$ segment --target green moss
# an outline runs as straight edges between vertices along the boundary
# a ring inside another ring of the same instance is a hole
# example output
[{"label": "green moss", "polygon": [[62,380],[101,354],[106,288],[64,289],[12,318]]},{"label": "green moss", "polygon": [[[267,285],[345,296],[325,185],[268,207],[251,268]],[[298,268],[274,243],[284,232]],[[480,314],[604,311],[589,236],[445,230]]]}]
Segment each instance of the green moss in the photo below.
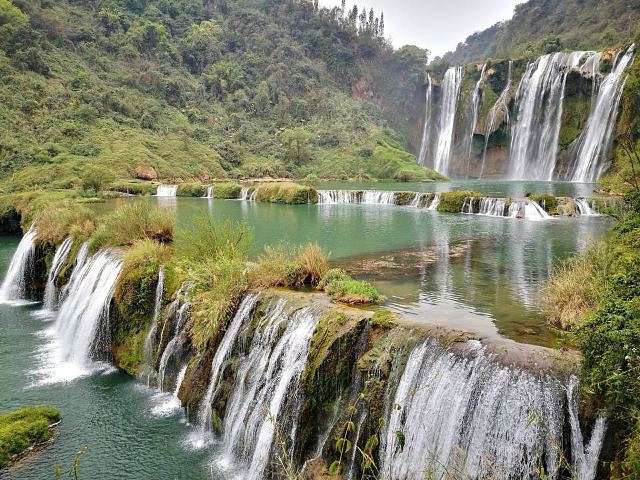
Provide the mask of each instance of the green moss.
[{"label": "green moss", "polygon": [[433,170],[419,166],[415,156],[403,150],[400,145],[396,144],[388,138],[379,138],[373,151],[373,157],[369,167],[368,173],[372,178],[387,179],[392,179],[402,181],[439,181],[446,180],[446,178]]},{"label": "green moss", "polygon": [[373,326],[378,326],[386,328],[390,328],[396,325],[397,315],[395,313],[383,308],[379,308],[381,309],[376,310],[370,320],[370,324]]},{"label": "green moss", "polygon": [[482,197],[478,194],[467,191],[457,191],[455,192],[444,192],[440,194],[440,202],[437,207],[437,211],[451,213],[461,213],[466,198],[470,197],[477,198]]},{"label": "green moss", "polygon": [[330,296],[332,300],[342,303],[356,305],[375,304],[379,302],[382,298],[373,285],[368,282],[355,280],[340,269],[332,269],[327,272],[320,282],[318,288],[322,289]]},{"label": "green moss", "polygon": [[122,336],[122,341],[118,342],[114,340],[113,351],[115,362],[117,366],[132,376],[136,375],[143,361],[144,350],[144,346],[146,335],[146,330],[141,330],[136,333],[126,331],[126,335]]},{"label": "green moss", "polygon": [[205,195],[207,191],[207,187],[200,183],[182,183],[178,185],[177,192],[177,196],[186,197],[201,197]]},{"label": "green moss", "polygon": [[238,199],[240,195],[243,185],[239,183],[227,182],[222,183],[217,183],[213,184],[213,197],[220,199]]},{"label": "green moss", "polygon": [[416,193],[414,192],[396,192],[395,195],[395,204],[397,205],[404,206],[408,205],[414,200]]},{"label": "green moss", "polygon": [[257,186],[255,195],[256,201],[261,201],[265,202],[289,204],[305,204],[317,202],[317,195],[316,191],[313,187],[289,182],[277,182],[273,183],[264,183]]},{"label": "green moss", "polygon": [[53,436],[49,426],[61,420],[60,412],[52,407],[42,406],[23,408],[0,416],[0,468],[7,466],[15,456],[24,452],[35,445],[45,442]]}]

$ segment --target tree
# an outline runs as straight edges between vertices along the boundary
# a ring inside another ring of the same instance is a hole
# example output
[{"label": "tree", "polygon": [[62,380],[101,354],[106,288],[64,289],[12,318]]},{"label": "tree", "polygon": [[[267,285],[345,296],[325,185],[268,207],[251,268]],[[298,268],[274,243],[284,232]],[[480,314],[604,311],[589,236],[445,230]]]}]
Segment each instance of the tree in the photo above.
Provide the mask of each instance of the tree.
[{"label": "tree", "polygon": [[310,133],[300,127],[292,129],[287,129],[282,132],[282,140],[287,149],[287,159],[298,165],[301,165],[310,159],[309,142],[311,137]]},{"label": "tree", "polygon": [[92,191],[96,193],[100,192],[104,186],[114,181],[115,177],[111,170],[99,165],[89,165],[84,168],[81,175],[82,188],[86,191]]},{"label": "tree", "polygon": [[222,30],[218,24],[212,21],[204,21],[199,24],[190,27],[185,37],[180,44],[180,50],[183,60],[189,67],[192,73],[199,74],[220,58],[222,50],[222,43],[221,38],[223,34]]}]

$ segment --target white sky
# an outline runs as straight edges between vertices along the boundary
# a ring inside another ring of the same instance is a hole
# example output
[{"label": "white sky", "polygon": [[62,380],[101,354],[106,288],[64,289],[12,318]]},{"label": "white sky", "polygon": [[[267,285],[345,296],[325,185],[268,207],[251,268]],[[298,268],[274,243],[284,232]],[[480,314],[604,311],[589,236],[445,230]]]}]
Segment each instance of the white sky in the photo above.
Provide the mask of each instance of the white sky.
[{"label": "white sky", "polygon": [[[357,0],[359,1],[347,0],[347,6],[352,7],[355,3],[360,8],[366,5],[367,11],[373,7],[377,17],[382,10],[385,17],[385,36],[392,39],[395,48],[408,44],[412,44],[431,50],[431,59],[452,50],[470,34],[484,29],[499,21],[511,18],[515,4],[523,3],[524,0]],[[340,6],[342,0],[319,0],[320,5],[327,7]]]}]

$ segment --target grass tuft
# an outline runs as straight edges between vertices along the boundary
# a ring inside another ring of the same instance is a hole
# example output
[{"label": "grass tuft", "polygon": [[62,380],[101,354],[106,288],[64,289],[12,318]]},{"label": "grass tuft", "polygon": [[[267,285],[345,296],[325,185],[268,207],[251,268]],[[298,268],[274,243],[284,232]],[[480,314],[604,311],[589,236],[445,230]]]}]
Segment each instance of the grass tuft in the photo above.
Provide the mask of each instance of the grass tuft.
[{"label": "grass tuft", "polygon": [[368,282],[356,280],[347,274],[344,270],[338,269],[330,269],[323,277],[317,288],[324,290],[330,296],[332,300],[342,303],[354,305],[378,304],[382,298],[373,285]]},{"label": "grass tuft", "polygon": [[327,254],[315,243],[311,243],[295,248],[283,244],[275,247],[267,246],[264,253],[248,272],[249,282],[252,288],[267,288],[274,287],[297,288],[308,286],[316,286],[328,270]]}]

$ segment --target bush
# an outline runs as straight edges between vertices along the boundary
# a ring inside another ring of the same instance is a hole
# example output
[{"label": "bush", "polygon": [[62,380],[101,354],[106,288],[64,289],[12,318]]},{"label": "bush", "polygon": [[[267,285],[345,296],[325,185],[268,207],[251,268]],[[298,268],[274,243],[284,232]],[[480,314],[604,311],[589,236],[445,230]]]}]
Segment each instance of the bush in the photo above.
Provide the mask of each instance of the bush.
[{"label": "bush", "polygon": [[186,197],[201,197],[205,195],[207,191],[207,187],[200,183],[184,183],[177,186],[177,196]]},{"label": "bush", "polygon": [[34,445],[45,442],[51,438],[52,433],[48,426],[61,420],[61,414],[54,407],[40,406],[34,407],[22,408],[12,412],[0,415],[0,468],[4,467],[10,463],[14,456],[23,452]]},{"label": "bush", "polygon": [[106,247],[129,246],[141,239],[150,239],[160,243],[170,243],[173,239],[173,230],[175,222],[174,214],[167,210],[152,206],[148,202],[138,201],[127,203],[102,218],[99,226],[90,240],[90,248],[92,252]]},{"label": "bush", "polygon": [[265,183],[261,184],[256,187],[256,200],[274,203],[293,204],[317,203],[317,194],[314,188],[309,186],[288,182],[275,182],[273,183]]},{"label": "bush", "polygon": [[100,192],[106,185],[114,181],[115,177],[112,171],[104,167],[96,165],[91,165],[84,168],[81,175],[82,188],[86,191],[92,191],[96,193]]},{"label": "bush", "polygon": [[348,304],[377,304],[382,298],[374,287],[368,282],[355,280],[341,269],[332,269],[327,272],[317,287],[323,290],[330,296],[332,300]]},{"label": "bush", "polygon": [[266,246],[264,255],[260,256],[248,273],[249,281],[252,288],[269,288],[274,287],[297,288],[305,286],[316,286],[328,270],[327,254],[316,244],[310,243],[306,245],[295,248],[285,245],[281,245],[276,247]]}]

